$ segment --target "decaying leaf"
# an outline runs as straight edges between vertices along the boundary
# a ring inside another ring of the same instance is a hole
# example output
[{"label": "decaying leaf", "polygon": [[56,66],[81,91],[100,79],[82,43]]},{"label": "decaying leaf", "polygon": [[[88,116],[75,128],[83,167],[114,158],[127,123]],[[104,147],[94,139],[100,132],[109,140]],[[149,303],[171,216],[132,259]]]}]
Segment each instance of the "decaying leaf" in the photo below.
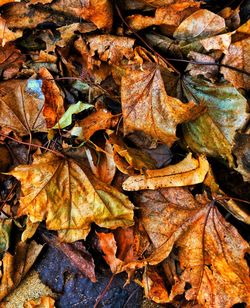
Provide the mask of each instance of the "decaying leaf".
[{"label": "decaying leaf", "polygon": [[156,9],[154,16],[145,16],[137,14],[127,17],[127,21],[131,28],[136,30],[140,30],[154,25],[164,25],[164,32],[173,33],[183,20],[194,12],[200,7],[200,3],[193,1],[194,2],[188,1],[184,2],[170,4],[167,6],[161,7]]},{"label": "decaying leaf", "polygon": [[[228,52],[224,57],[221,64],[226,64],[250,73],[250,38],[244,40],[236,42],[230,45]],[[237,88],[243,88],[249,91],[250,87],[250,76],[246,74],[235,71],[231,69],[225,67],[221,67],[221,72],[228,81]]]},{"label": "decaying leaf", "polygon": [[95,52],[97,52],[101,60],[109,63],[116,64],[121,61],[124,57],[130,59],[133,55],[133,47],[135,40],[128,37],[122,37],[111,35],[106,34],[102,35],[97,35],[88,37],[88,42],[90,49],[90,55],[93,56],[95,55]]},{"label": "decaying leaf", "polygon": [[[249,272],[244,255],[249,248],[248,244],[243,240],[234,227],[225,220],[215,206],[204,197],[196,200],[189,191],[183,188],[169,188],[156,191],[146,191],[138,195],[137,200],[140,205],[142,218],[142,222],[148,234],[156,249],[146,261],[142,261],[142,265],[149,264],[155,265],[164,260],[169,254],[174,246],[178,251],[178,255],[180,262],[180,271],[170,294],[170,301],[177,295],[184,293],[187,300],[196,300],[205,307],[230,307],[234,304],[244,302],[249,303],[249,294],[248,290],[250,285]],[[189,283],[189,288],[185,289],[186,283]]]},{"label": "decaying leaf", "polygon": [[0,86],[0,126],[9,128],[21,136],[30,134],[32,130],[33,131],[47,132],[47,129],[45,119],[43,118],[42,111],[43,106],[44,102],[44,96],[42,92],[42,80],[29,79],[27,80],[14,80],[2,82]]},{"label": "decaying leaf", "polygon": [[35,261],[41,250],[43,246],[38,244],[34,241],[29,244],[23,243],[24,242],[19,242],[16,248],[14,256],[7,252],[4,255],[2,262],[3,272],[0,283],[0,301],[14,289],[20,282],[27,273]]},{"label": "decaying leaf", "polygon": [[49,230],[57,230],[60,237],[65,241],[71,242],[85,238],[89,232],[91,223],[94,222],[100,226],[113,229],[122,226],[128,226],[133,224],[133,205],[126,196],[119,192],[114,188],[97,180],[91,175],[87,175],[80,165],[73,160],[64,158],[49,152],[35,158],[33,164],[20,166],[14,169],[11,174],[21,181],[23,196],[20,201],[20,205],[18,211],[18,216],[28,215],[29,219],[34,223],[46,220],[46,225]]},{"label": "decaying leaf", "polygon": [[250,181],[250,134],[244,133],[246,134],[237,134],[236,138],[235,139],[235,145],[233,151],[233,152],[237,159],[237,166],[236,170],[241,173],[245,181]]},{"label": "decaying leaf", "polygon": [[185,77],[183,86],[185,94],[188,99],[194,99],[198,103],[203,102],[207,107],[207,112],[203,115],[199,116],[196,120],[183,124],[184,138],[190,148],[196,152],[201,153],[216,157],[221,157],[227,160],[232,167],[233,163],[233,158],[231,152],[234,142],[234,138],[237,131],[244,127],[248,118],[246,111],[247,107],[247,100],[233,87],[227,83],[213,84],[207,81],[201,79],[197,79],[189,77]]},{"label": "decaying leaf", "polygon": [[42,67],[39,71],[39,75],[42,80],[42,89],[45,99],[43,109],[43,114],[46,120],[47,126],[49,128],[51,128],[57,123],[64,113],[64,99],[61,92],[56,83],[53,79],[53,77],[49,71],[46,68]]},{"label": "decaying leaf", "polygon": [[190,40],[204,38],[218,34],[222,32],[226,27],[224,18],[223,18],[216,14],[212,12],[205,9],[200,9],[185,19],[179,26],[174,33],[174,37],[179,40]]},{"label": "decaying leaf", "polygon": [[160,68],[155,64],[149,63],[141,66],[142,67],[133,66],[129,69],[125,77],[122,78],[121,91],[123,116],[124,122],[124,134],[126,135],[131,132],[138,131],[142,131],[150,136],[154,139],[159,140],[170,146],[173,144],[176,139],[176,125],[188,121],[197,117],[201,113],[203,112],[203,106],[194,104],[193,102],[186,104],[182,103],[179,99],[169,96],[166,92]]},{"label": "decaying leaf", "polygon": [[1,254],[8,250],[10,243],[10,234],[12,227],[12,219],[1,219],[0,222],[0,254]]},{"label": "decaying leaf", "polygon": [[9,29],[7,24],[5,20],[1,17],[0,18],[0,42],[1,46],[5,46],[6,43],[13,41],[22,36],[22,31],[15,31],[17,32],[12,31]]},{"label": "decaying leaf", "polygon": [[166,187],[173,187],[193,185],[195,184],[202,183],[209,169],[209,165],[205,157],[199,156],[198,160],[193,158],[190,153],[186,158],[179,163],[175,165],[170,165],[164,168],[153,170],[146,170],[145,175],[141,175],[131,176],[123,183],[123,190],[133,191],[149,189],[156,189]]}]

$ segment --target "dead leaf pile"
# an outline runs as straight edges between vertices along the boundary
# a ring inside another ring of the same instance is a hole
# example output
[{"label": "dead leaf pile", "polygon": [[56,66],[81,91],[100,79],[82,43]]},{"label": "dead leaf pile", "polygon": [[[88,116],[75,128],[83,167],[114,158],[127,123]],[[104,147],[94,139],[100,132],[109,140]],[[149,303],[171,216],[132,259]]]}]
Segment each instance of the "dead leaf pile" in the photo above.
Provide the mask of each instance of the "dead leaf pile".
[{"label": "dead leaf pile", "polygon": [[[248,92],[250,88],[250,38],[249,23],[244,16],[244,2],[212,5],[211,1],[177,0],[95,1],[42,0],[14,1],[0,1],[0,170],[0,230],[0,302],[16,288],[40,254],[44,244],[52,246],[64,254],[80,276],[86,276],[95,284],[103,267],[109,267],[113,275],[123,272],[127,273],[127,283],[133,280],[143,289],[147,298],[158,304],[168,304],[178,307],[231,307],[237,304],[250,305],[249,252],[249,185],[250,173]],[[57,299],[45,296],[26,301],[23,307],[56,307]],[[97,300],[96,306],[105,295],[105,291]]]}]

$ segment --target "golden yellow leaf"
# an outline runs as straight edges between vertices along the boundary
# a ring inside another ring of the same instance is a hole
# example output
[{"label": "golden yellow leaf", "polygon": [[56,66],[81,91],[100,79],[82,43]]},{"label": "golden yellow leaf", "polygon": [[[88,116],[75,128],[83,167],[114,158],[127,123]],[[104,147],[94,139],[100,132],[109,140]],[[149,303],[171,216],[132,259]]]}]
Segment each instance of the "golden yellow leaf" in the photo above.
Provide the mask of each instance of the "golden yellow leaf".
[{"label": "golden yellow leaf", "polygon": [[209,164],[204,156],[199,156],[197,160],[192,157],[191,152],[186,158],[179,163],[175,165],[168,166],[161,169],[151,170],[146,170],[145,175],[131,176],[123,183],[123,190],[134,191],[148,189],[156,189],[166,187],[173,187],[193,185],[195,184],[202,183],[209,169]]},{"label": "golden yellow leaf", "polygon": [[110,185],[100,182],[92,175],[86,173],[80,165],[73,160],[64,158],[48,152],[47,153],[36,157],[31,165],[27,165],[19,166],[10,173],[21,181],[23,197],[21,197],[20,204],[18,211],[18,216],[27,215],[33,224],[45,220],[47,228],[51,230],[57,230],[60,237],[65,241],[70,242],[85,238],[89,232],[91,223],[94,222],[100,226],[113,229],[122,226],[129,226],[133,224],[133,205],[126,196],[119,192]]}]

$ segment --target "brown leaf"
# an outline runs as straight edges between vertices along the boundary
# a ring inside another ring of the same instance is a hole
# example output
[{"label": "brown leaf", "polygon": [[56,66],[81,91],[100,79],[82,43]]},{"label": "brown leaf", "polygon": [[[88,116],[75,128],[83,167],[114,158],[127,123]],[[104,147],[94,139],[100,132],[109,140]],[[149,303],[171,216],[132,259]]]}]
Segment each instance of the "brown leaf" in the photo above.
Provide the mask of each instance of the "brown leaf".
[{"label": "brown leaf", "polygon": [[149,266],[144,269],[144,270],[142,282],[140,283],[143,288],[144,288],[145,296],[150,299],[157,303],[162,304],[169,302],[169,298],[168,293],[165,287],[163,279],[157,271],[155,267]]},{"label": "brown leaf", "polygon": [[61,92],[56,83],[53,79],[53,77],[49,71],[44,67],[42,67],[39,71],[39,75],[42,80],[42,89],[45,99],[43,110],[43,114],[45,118],[47,125],[48,128],[52,128],[57,123],[64,113],[65,112],[64,107],[64,99]]},{"label": "brown leaf", "polygon": [[127,197],[108,184],[103,183],[95,178],[86,170],[73,160],[60,157],[48,152],[40,156],[36,156],[32,164],[20,166],[14,169],[11,174],[21,181],[22,196],[18,210],[18,216],[27,215],[33,224],[45,220],[47,228],[51,230],[57,230],[60,236],[64,241],[73,242],[80,239],[85,239],[89,232],[91,223],[94,222],[100,226],[113,229],[122,226],[128,226],[133,225],[133,205]]},{"label": "brown leaf", "polygon": [[[229,48],[228,52],[224,57],[221,63],[232,66],[250,73],[250,38],[231,44]],[[227,80],[231,82],[235,88],[243,88],[249,91],[250,87],[250,76],[246,74],[241,73],[225,67],[221,67],[221,72]]]},{"label": "brown leaf", "polygon": [[130,27],[137,31],[154,25],[164,25],[164,33],[168,32],[168,34],[172,34],[182,21],[194,12],[200,7],[200,3],[193,1],[187,1],[185,2],[170,4],[168,6],[157,8],[154,16],[146,16],[137,14],[127,17],[127,21]]},{"label": "brown leaf", "polygon": [[3,79],[9,79],[15,77],[22,65],[24,61],[24,56],[22,56],[20,50],[16,49],[14,45],[10,43],[6,43],[4,47],[0,47],[0,75],[3,76]]},{"label": "brown leaf", "polygon": [[55,304],[55,300],[52,297],[48,296],[43,296],[39,298],[38,299],[26,301],[23,306],[25,308],[53,308],[55,307],[54,302]]},{"label": "brown leaf", "polygon": [[30,79],[26,80],[14,80],[2,82],[0,86],[0,126],[3,128],[7,127],[17,133],[21,136],[27,135],[34,131],[46,132],[47,130],[46,124],[45,120],[42,115],[42,110],[44,102],[44,97],[41,88],[42,84],[41,80]]},{"label": "brown leaf", "polygon": [[248,133],[244,134],[237,134],[235,139],[235,143],[234,147],[233,152],[237,159],[237,163],[238,165],[236,170],[241,173],[245,181],[249,181],[250,183],[250,155],[249,157],[250,149],[250,134]]},{"label": "brown leaf", "polygon": [[95,266],[94,261],[91,255],[86,249],[83,243],[79,241],[78,242],[70,243],[71,244],[61,242],[57,237],[51,234],[42,234],[43,238],[52,246],[56,248],[66,255],[69,260],[79,271],[81,273],[87,277],[93,282],[96,282],[95,270]]},{"label": "brown leaf", "polygon": [[176,125],[188,121],[197,117],[203,110],[203,106],[198,106],[192,102],[185,104],[178,99],[174,97],[169,96],[166,92],[163,79],[161,73],[161,68],[155,64],[150,63],[140,66],[142,67],[134,66],[129,68],[126,75],[122,78],[121,91],[122,107],[124,123],[124,135],[136,131],[142,131],[155,139],[163,142],[170,147],[176,140]]},{"label": "brown leaf", "polygon": [[220,50],[221,51],[225,54],[227,54],[229,47],[231,43],[231,39],[232,33],[224,33],[226,34],[222,34],[214,36],[200,40],[200,44],[204,47],[206,51]]},{"label": "brown leaf", "polygon": [[3,46],[7,43],[11,41],[13,41],[22,36],[22,31],[17,30],[16,32],[12,31],[8,28],[8,25],[5,20],[1,16],[0,18],[0,42],[1,46]]},{"label": "brown leaf", "polygon": [[82,128],[82,133],[79,137],[85,140],[89,140],[92,135],[96,132],[100,130],[104,130],[113,127],[117,124],[118,120],[118,118],[116,115],[112,115],[112,113],[106,109],[102,108],[96,111],[85,118],[78,123],[81,128]]},{"label": "brown leaf", "polygon": [[202,156],[198,157],[198,160],[194,159],[190,153],[186,158],[179,163],[175,165],[170,165],[166,167],[161,169],[151,170],[146,170],[144,175],[140,175],[130,176],[123,184],[123,190],[134,191],[148,189],[152,189],[152,190],[165,187],[173,187],[193,185],[195,184],[202,183],[209,169],[209,165],[205,157]]},{"label": "brown leaf", "polygon": [[133,55],[133,46],[135,41],[134,39],[122,36],[116,36],[108,34],[104,35],[96,35],[88,37],[88,42],[90,49],[90,56],[94,56],[97,51],[100,59],[111,64],[116,64],[121,61],[124,57],[130,59]]},{"label": "brown leaf", "polygon": [[204,38],[218,34],[225,30],[225,21],[221,16],[217,15],[212,12],[205,9],[200,9],[185,19],[179,26],[174,33],[174,37],[179,40],[190,40]]},{"label": "brown leaf", "polygon": [[27,273],[35,261],[37,257],[41,251],[43,246],[38,244],[34,241],[28,244],[21,242],[17,245],[14,256],[7,252],[5,253],[2,261],[3,267],[3,274],[1,278],[0,287],[0,301],[14,289],[20,282]]}]

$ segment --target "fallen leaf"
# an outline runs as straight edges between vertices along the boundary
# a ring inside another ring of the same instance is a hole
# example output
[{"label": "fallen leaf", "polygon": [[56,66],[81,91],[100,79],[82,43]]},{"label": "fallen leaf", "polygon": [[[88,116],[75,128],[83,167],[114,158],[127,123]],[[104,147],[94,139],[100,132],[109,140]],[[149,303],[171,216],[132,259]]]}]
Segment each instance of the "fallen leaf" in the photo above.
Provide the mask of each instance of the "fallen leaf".
[{"label": "fallen leaf", "polygon": [[93,105],[81,102],[80,100],[78,103],[70,105],[69,107],[66,111],[62,116],[58,122],[53,128],[54,129],[63,129],[72,124],[72,118],[74,114],[77,114],[85,110],[87,110],[94,107]]},{"label": "fallen leaf", "polygon": [[132,58],[133,54],[133,47],[135,40],[131,38],[122,36],[117,36],[107,34],[99,35],[89,36],[87,40],[90,50],[90,56],[94,56],[97,51],[99,57],[102,61],[107,62],[111,64],[118,64],[124,57],[128,59]]},{"label": "fallen leaf", "polygon": [[6,43],[13,41],[22,36],[22,31],[18,30],[14,32],[15,31],[11,31],[8,27],[8,25],[5,20],[1,16],[0,18],[0,43],[2,47],[4,47]]},{"label": "fallen leaf", "polygon": [[180,40],[191,40],[204,38],[218,34],[224,31],[226,26],[224,18],[220,17],[220,16],[212,12],[205,9],[200,9],[185,19],[179,26],[175,31],[173,35],[175,39]]},{"label": "fallen leaf", "polygon": [[170,165],[166,167],[161,169],[151,170],[146,170],[144,175],[140,175],[130,176],[123,184],[123,189],[129,191],[135,191],[139,190],[152,189],[152,190],[165,187],[173,187],[193,185],[195,184],[202,183],[209,169],[209,165],[205,157],[200,156],[197,160],[193,158],[190,153],[186,158],[179,163],[175,165]]},{"label": "fallen leaf", "polygon": [[232,33],[224,33],[226,34],[222,34],[214,36],[200,40],[200,44],[204,47],[206,51],[216,50],[220,50],[221,51],[225,54],[229,53],[228,52],[229,47],[231,43],[231,39]]},{"label": "fallen leaf", "polygon": [[[137,204],[141,207],[142,222],[148,234],[156,249],[146,260],[146,264],[156,265],[167,257],[171,251],[173,247],[178,248],[178,255],[180,262],[180,270],[170,294],[170,301],[177,295],[184,293],[187,300],[196,300],[205,307],[230,307],[236,303],[249,302],[249,294],[248,290],[250,285],[249,270],[244,256],[249,247],[246,241],[243,240],[235,228],[225,220],[218,210],[210,201],[203,197],[197,201],[187,189],[181,188],[169,188],[156,191],[146,191],[137,196]],[[187,282],[190,287],[185,288]]]},{"label": "fallen leaf", "polygon": [[200,3],[188,1],[185,2],[169,4],[168,6],[161,7],[156,9],[154,16],[146,16],[137,14],[127,17],[127,21],[130,27],[137,31],[151,26],[156,25],[160,26],[164,25],[164,32],[168,31],[168,34],[172,34],[175,30],[180,24],[183,20],[194,12],[200,7]]},{"label": "fallen leaf", "polygon": [[42,237],[53,247],[54,247],[64,253],[69,260],[70,260],[71,264],[77,268],[77,270],[85,276],[89,278],[92,282],[96,282],[95,270],[95,266],[94,261],[91,255],[87,250],[82,242],[66,243],[61,242],[57,237],[51,234],[42,234]]},{"label": "fallen leaf", "polygon": [[23,307],[26,308],[54,308],[55,306],[55,302],[54,298],[53,298],[49,296],[43,296],[39,298],[34,300],[30,300],[24,303]]},{"label": "fallen leaf", "polygon": [[24,61],[24,56],[22,55],[21,54],[20,50],[16,49],[16,48],[12,43],[8,43],[3,46],[5,47],[0,47],[0,74],[5,80],[8,79],[15,77],[19,71]]},{"label": "fallen leaf", "polygon": [[116,167],[115,162],[113,158],[113,150],[111,145],[109,142],[105,142],[104,149],[99,151],[94,151],[90,149],[86,148],[86,155],[91,169],[94,175],[103,182],[109,184],[111,184],[116,172]]},{"label": "fallen leaf", "polygon": [[201,102],[207,106],[207,112],[199,117],[195,120],[188,123],[183,124],[184,138],[189,147],[197,153],[204,153],[210,156],[221,157],[227,160],[232,167],[233,163],[233,158],[231,152],[236,132],[242,128],[246,124],[248,117],[246,112],[247,106],[247,100],[233,87],[227,83],[221,83],[213,84],[207,81],[190,77],[186,77],[183,79],[184,85],[184,92],[188,99],[195,98],[198,104]]},{"label": "fallen leaf", "polygon": [[0,2],[0,6],[10,3],[14,2],[18,2],[21,0],[1,0]]},{"label": "fallen leaf", "polygon": [[197,105],[192,102],[185,104],[178,99],[174,97],[169,96],[166,92],[160,68],[155,64],[149,63],[141,66],[142,67],[134,66],[129,68],[126,75],[122,78],[121,89],[122,108],[124,124],[124,134],[126,135],[135,131],[142,131],[150,136],[154,139],[164,142],[169,147],[177,140],[176,135],[176,125],[188,121],[195,118],[203,111],[203,107]]},{"label": "fallen leaf", "polygon": [[239,88],[243,88],[249,91],[250,87],[250,75],[249,77],[250,71],[250,38],[244,40],[236,42],[230,45],[228,52],[222,60],[221,64],[229,65],[247,72],[248,75],[231,69],[226,67],[221,67],[220,72],[224,75],[225,79],[229,81],[234,87]]},{"label": "fallen leaf", "polygon": [[19,242],[16,248],[14,256],[7,252],[5,253],[2,261],[3,267],[3,274],[1,278],[0,285],[0,301],[13,290],[20,282],[27,273],[35,261],[37,257],[41,251],[43,246],[38,244],[34,241],[29,244],[23,243],[24,242]]},{"label": "fallen leaf", "polygon": [[85,171],[73,160],[64,158],[48,152],[47,153],[36,157],[31,165],[23,165],[14,169],[10,174],[14,176],[21,181],[23,196],[20,201],[20,205],[18,211],[18,216],[28,215],[29,219],[34,223],[46,220],[46,225],[49,230],[57,230],[60,238],[68,242],[72,242],[81,239],[85,239],[89,232],[91,223],[94,222],[100,226],[113,229],[122,226],[129,226],[133,224],[133,205],[126,196],[119,192],[114,188],[97,180],[91,175],[86,175]]},{"label": "fallen leaf", "polygon": [[7,127],[17,133],[21,136],[28,135],[33,131],[46,132],[47,130],[46,124],[45,120],[42,115],[42,110],[44,102],[44,96],[42,92],[42,80],[29,79],[27,80],[14,80],[2,82],[0,86],[0,126],[3,128]]},{"label": "fallen leaf", "polygon": [[82,120],[78,122],[79,126],[81,127],[82,131],[81,135],[79,137],[80,139],[89,140],[92,135],[96,132],[100,130],[103,130],[108,129],[115,126],[118,122],[118,116],[112,114],[111,112],[104,108],[100,108]]},{"label": "fallen leaf", "polygon": [[43,108],[43,114],[45,118],[47,125],[48,128],[52,128],[59,120],[65,112],[64,107],[64,98],[53,77],[49,71],[44,67],[42,67],[39,71],[39,75],[42,80],[42,89],[45,99],[44,105]]},{"label": "fallen leaf", "polygon": [[142,282],[139,284],[144,288],[145,296],[149,299],[150,299],[159,304],[163,304],[169,302],[169,298],[168,293],[164,284],[163,278],[162,278],[154,267],[150,266],[146,267],[145,267],[142,279]]}]

